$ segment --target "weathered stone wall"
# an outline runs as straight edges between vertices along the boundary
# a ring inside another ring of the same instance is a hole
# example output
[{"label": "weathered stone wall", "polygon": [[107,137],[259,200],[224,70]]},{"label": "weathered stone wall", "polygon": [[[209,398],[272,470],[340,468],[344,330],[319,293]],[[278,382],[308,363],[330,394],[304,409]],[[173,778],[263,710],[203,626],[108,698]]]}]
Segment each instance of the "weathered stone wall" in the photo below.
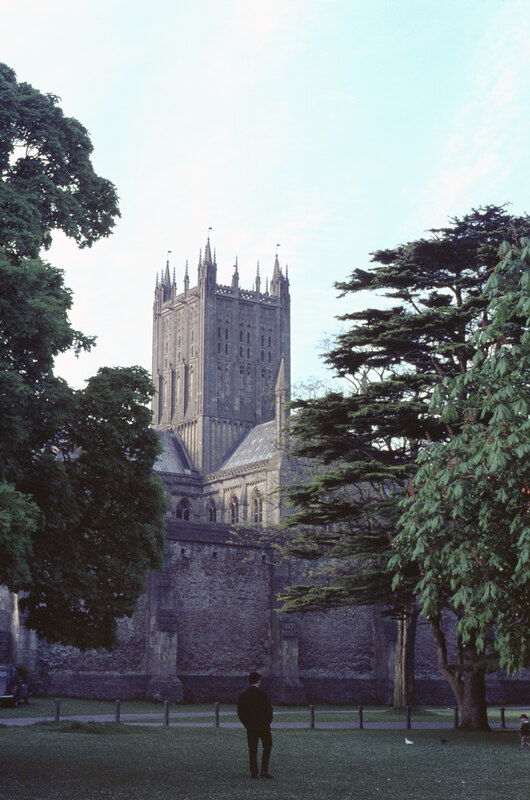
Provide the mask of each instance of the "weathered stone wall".
[{"label": "weathered stone wall", "polygon": [[206,675],[247,673],[252,666],[262,670],[267,668],[270,643],[270,569],[260,550],[229,546],[218,543],[182,542],[171,543],[171,566],[175,581],[178,625],[178,673],[193,673]]},{"label": "weathered stone wall", "polygon": [[91,649],[83,652],[74,647],[54,644],[49,644],[44,641],[40,641],[38,650],[39,654],[40,670],[44,674],[63,672],[80,674],[85,673],[145,673],[146,617],[146,599],[144,595],[139,602],[138,609],[132,617],[121,619],[118,625],[118,633],[121,644],[119,648],[113,652]]},{"label": "weathered stone wall", "polygon": [[142,596],[134,616],[119,621],[118,630],[121,646],[114,652],[92,649],[83,652],[74,647],[47,643],[41,640],[38,644],[38,669],[32,680],[42,692],[63,696],[82,697],[95,697],[103,699],[130,698],[141,698],[146,696],[147,677],[145,667],[146,635],[146,596]]},{"label": "weathered stone wall", "polygon": [[141,674],[121,672],[117,673],[110,671],[97,673],[93,672],[80,672],[60,671],[58,672],[50,672],[42,683],[43,691],[48,694],[63,697],[73,697],[94,698],[112,700],[125,698],[130,699],[142,699],[146,697],[147,676]]},{"label": "weathered stone wall", "polygon": [[16,603],[16,597],[4,587],[0,587],[0,663],[8,664],[16,662],[16,630],[17,626]]},{"label": "weathered stone wall", "polygon": [[[323,703],[328,702],[360,704],[391,702],[395,622],[381,619],[372,608],[355,608],[291,615],[277,614],[275,595],[278,590],[305,577],[302,563],[278,564],[270,550],[241,538],[238,544],[229,543],[227,526],[168,521],[166,554],[163,571],[150,576],[148,588],[133,617],[120,623],[121,646],[116,652],[90,651],[83,653],[68,647],[39,644],[40,672],[48,692],[65,696],[120,697],[166,697],[176,701],[232,702],[246,684],[246,676],[252,668],[262,672],[275,702]],[[434,648],[426,622],[419,620],[416,652],[417,702],[455,704],[446,682],[439,675]],[[503,703],[524,701],[530,686],[529,674],[521,674],[515,682],[502,675],[488,676],[488,701]]]}]

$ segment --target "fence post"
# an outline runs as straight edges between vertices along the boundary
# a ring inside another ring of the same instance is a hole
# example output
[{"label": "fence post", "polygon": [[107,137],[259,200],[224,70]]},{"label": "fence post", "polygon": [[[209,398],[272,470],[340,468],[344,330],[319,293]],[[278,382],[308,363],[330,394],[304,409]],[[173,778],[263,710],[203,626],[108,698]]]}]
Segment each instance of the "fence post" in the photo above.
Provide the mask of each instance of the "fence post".
[{"label": "fence post", "polygon": [[359,729],[363,729],[363,706],[361,705],[360,704],[358,708],[359,720]]},{"label": "fence post", "polygon": [[501,728],[504,729],[506,728],[505,719],[505,708],[503,707],[500,708]]},{"label": "fence post", "polygon": [[168,700],[164,700],[164,726],[169,726],[169,702]]},{"label": "fence post", "polygon": [[60,720],[60,708],[61,700],[57,698],[54,702],[55,704],[55,722],[59,722]]},{"label": "fence post", "polygon": [[220,705],[219,702],[215,702],[214,705],[214,726],[219,729],[219,723],[220,725],[219,718],[219,709]]},{"label": "fence post", "polygon": [[314,705],[310,705],[309,707],[310,715],[310,728],[313,729],[315,728],[315,712]]},{"label": "fence post", "polygon": [[406,706],[406,727],[409,731],[411,728],[411,710],[410,706]]},{"label": "fence post", "polygon": [[458,730],[459,724],[458,705],[454,709],[454,720],[453,727],[456,731],[457,728]]}]

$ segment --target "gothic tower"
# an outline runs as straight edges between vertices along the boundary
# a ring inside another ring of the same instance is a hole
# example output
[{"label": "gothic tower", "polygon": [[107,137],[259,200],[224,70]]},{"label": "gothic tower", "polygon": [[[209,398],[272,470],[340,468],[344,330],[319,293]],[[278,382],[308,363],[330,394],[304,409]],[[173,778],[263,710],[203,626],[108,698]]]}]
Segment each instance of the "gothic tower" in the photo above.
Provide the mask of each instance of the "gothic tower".
[{"label": "gothic tower", "polygon": [[208,239],[203,256],[199,256],[197,285],[190,289],[188,267],[186,263],[183,292],[177,293],[175,273],[171,279],[168,262],[160,282],[156,282],[153,318],[153,379],[156,390],[153,406],[153,423],[156,428],[177,432],[186,448],[192,466],[203,475],[215,471],[223,458],[244,433],[256,425],[273,419],[275,415],[275,388],[283,356],[282,379],[284,386],[290,386],[290,301],[288,276],[283,274],[276,254],[270,286],[262,293],[258,266],[253,290],[240,288],[237,259],[230,287],[217,284],[217,264]]}]

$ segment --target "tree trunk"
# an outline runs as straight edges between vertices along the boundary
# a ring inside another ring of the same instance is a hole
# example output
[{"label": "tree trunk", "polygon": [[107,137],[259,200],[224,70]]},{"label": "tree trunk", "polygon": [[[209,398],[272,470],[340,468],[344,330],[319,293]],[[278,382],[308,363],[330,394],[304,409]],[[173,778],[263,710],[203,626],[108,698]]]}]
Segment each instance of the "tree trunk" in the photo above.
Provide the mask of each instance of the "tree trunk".
[{"label": "tree trunk", "polygon": [[418,614],[418,609],[414,600],[407,604],[397,621],[398,627],[394,666],[394,694],[393,705],[395,709],[401,709],[407,706],[411,707],[415,705],[414,669],[414,657],[416,625]]},{"label": "tree trunk", "polygon": [[487,714],[485,679],[485,673],[483,669],[472,670],[472,665],[477,656],[475,648],[469,646],[465,648],[459,647],[459,664],[452,667],[447,663],[447,650],[445,636],[441,627],[441,618],[430,618],[429,625],[436,643],[439,667],[441,673],[447,681],[452,690],[458,705],[460,720],[460,727],[469,730],[486,731],[490,730]]},{"label": "tree trunk", "polygon": [[[485,671],[482,669],[463,672],[462,678],[463,682],[463,692],[462,699],[459,709],[461,718],[460,727],[468,730],[485,731],[491,730],[488,723],[486,698]],[[473,656],[477,656],[473,648],[471,653],[466,649],[464,652],[464,663],[469,662]]]}]

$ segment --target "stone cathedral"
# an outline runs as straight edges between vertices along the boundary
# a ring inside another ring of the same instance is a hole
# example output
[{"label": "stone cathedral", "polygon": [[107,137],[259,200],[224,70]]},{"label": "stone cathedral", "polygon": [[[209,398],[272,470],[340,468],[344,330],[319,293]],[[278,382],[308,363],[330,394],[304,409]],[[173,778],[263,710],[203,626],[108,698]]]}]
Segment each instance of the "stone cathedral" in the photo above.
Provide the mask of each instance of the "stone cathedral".
[{"label": "stone cathedral", "polygon": [[[258,531],[281,520],[281,487],[303,476],[303,465],[289,456],[286,432],[290,379],[290,296],[287,269],[282,270],[277,254],[263,286],[258,267],[252,288],[242,289],[237,261],[230,285],[217,284],[216,256],[208,242],[198,261],[196,285],[191,286],[187,263],[180,290],[168,264],[156,281],[153,311],[153,426],[159,433],[163,450],[154,467],[164,482],[168,503],[163,571],[149,574],[147,588],[132,618],[120,621],[120,646],[115,652],[93,651],[81,653],[74,648],[38,642],[19,622],[15,598],[0,588],[0,662],[25,663],[35,686],[54,695],[117,698],[165,698],[177,701],[233,702],[251,669],[260,671],[275,703],[391,703],[396,626],[369,607],[289,615],[280,613],[277,595],[285,586],[307,580],[305,563],[281,561]],[[427,626],[418,625],[415,667],[417,702],[454,702],[445,681],[440,678]],[[517,702],[528,690],[527,674],[510,682],[493,676],[489,684],[489,702]],[[244,525],[245,535],[232,537],[231,528]]]}]

